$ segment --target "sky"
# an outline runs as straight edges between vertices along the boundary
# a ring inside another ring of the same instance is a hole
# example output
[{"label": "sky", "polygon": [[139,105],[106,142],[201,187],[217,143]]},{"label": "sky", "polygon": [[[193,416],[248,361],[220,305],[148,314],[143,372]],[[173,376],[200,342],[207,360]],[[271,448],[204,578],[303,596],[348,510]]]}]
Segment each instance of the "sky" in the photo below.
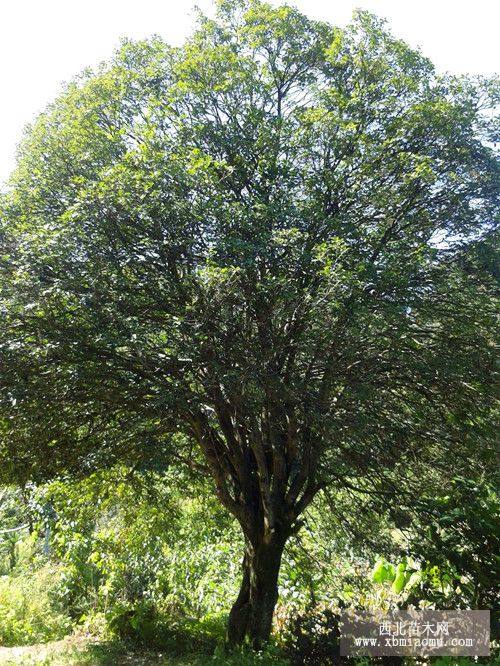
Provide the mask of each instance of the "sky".
[{"label": "sky", "polygon": [[[36,117],[59,92],[63,83],[85,68],[108,58],[123,37],[138,39],[157,33],[171,44],[180,44],[191,31],[194,21],[193,5],[208,11],[211,5],[210,0],[90,0],[75,2],[64,0],[4,0],[0,5],[0,81],[2,96],[0,107],[0,183],[6,180],[15,163],[15,150],[24,126]],[[335,25],[346,25],[356,7],[369,10],[388,19],[393,33],[414,46],[419,46],[441,72],[488,74],[500,71],[500,2],[495,0],[319,0],[287,1],[314,18],[324,19]]]}]

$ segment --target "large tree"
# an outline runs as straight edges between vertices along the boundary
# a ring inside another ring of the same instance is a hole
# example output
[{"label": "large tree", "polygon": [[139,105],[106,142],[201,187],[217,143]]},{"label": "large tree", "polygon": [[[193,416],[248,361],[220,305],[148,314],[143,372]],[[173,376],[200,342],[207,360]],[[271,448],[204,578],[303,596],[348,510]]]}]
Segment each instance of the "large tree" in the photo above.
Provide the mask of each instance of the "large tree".
[{"label": "large tree", "polygon": [[256,1],[231,0],[218,3],[215,20],[202,17],[196,33],[179,49],[157,40],[124,44],[110,63],[75,80],[26,133],[1,213],[1,453],[5,478],[43,479],[67,470],[82,473],[116,461],[175,460],[212,476],[217,495],[240,524],[245,540],[241,589],[229,618],[229,640],[258,645],[270,635],[281,556],[287,539],[300,528],[302,514],[320,490],[344,488],[415,508],[420,487],[440,485],[455,472],[467,475],[472,452],[477,466],[488,462],[487,426],[492,397],[493,277],[478,257],[477,246],[488,244],[498,205],[499,171],[492,144],[494,87],[491,81],[437,77],[429,60],[389,34],[382,22],[361,11],[344,31],[309,19],[287,6],[274,8]]}]

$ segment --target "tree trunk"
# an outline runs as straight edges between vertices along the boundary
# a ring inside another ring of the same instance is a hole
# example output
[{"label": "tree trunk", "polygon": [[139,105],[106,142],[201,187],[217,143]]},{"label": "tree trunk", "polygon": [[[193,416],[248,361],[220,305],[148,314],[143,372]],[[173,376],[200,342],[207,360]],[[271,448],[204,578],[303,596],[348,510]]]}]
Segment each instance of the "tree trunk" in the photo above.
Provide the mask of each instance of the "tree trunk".
[{"label": "tree trunk", "polygon": [[278,578],[282,555],[286,538],[272,534],[262,539],[256,544],[247,543],[243,563],[243,576],[240,590],[229,616],[227,637],[229,645],[239,645],[247,639],[254,649],[259,649],[269,638],[271,630],[274,610],[278,597]]}]

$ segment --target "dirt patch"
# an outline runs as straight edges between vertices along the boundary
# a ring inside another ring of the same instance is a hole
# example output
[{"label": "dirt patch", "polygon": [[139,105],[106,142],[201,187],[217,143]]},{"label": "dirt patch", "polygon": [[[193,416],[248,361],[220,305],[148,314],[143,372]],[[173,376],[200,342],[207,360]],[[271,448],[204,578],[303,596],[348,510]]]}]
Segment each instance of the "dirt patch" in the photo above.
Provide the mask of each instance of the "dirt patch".
[{"label": "dirt patch", "polygon": [[21,664],[26,665],[46,662],[50,663],[50,660],[55,657],[68,655],[70,653],[79,650],[83,650],[96,641],[89,636],[77,635],[72,635],[62,640],[43,644],[39,644],[28,646],[4,647],[0,647],[0,665],[15,664]]},{"label": "dirt patch", "polygon": [[14,647],[0,647],[0,666],[102,666],[193,666],[201,664],[197,655],[181,657],[176,656],[172,657],[165,653],[146,650],[138,650],[119,642],[102,642],[95,638],[87,635],[72,635],[62,640],[44,644]]}]

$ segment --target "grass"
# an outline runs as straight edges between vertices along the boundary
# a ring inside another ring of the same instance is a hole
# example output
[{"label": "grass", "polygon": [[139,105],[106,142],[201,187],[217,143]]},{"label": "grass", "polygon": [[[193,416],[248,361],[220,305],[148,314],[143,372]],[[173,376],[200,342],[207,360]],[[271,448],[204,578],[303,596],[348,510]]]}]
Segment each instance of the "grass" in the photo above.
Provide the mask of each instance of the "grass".
[{"label": "grass", "polygon": [[81,640],[76,641],[72,638],[51,643],[13,648],[0,648],[0,665],[5,666],[30,666],[34,665],[55,666],[115,666],[131,664],[139,666],[159,665],[172,666],[197,666],[203,663],[208,663],[209,656],[204,660],[202,655],[193,655],[180,658],[146,650],[138,650],[118,642],[95,643],[91,641]]},{"label": "grass", "polygon": [[[121,641],[98,641],[89,637],[73,635],[57,642],[28,646],[6,648],[0,646],[0,666],[126,666],[130,665],[139,666],[283,666],[287,663],[276,656],[260,654],[238,653],[231,656],[216,656],[205,653],[197,653],[180,655],[138,648]],[[433,663],[437,666],[468,666],[475,663],[471,658],[448,658],[439,659]],[[493,666],[500,664],[498,659],[492,656],[491,661],[485,662]]]},{"label": "grass", "polygon": [[5,648],[0,646],[0,666],[7,666],[123,666],[131,665],[138,666],[258,666],[280,666],[286,663],[273,655],[252,655],[248,653],[239,653],[232,655],[215,655],[200,652],[180,655],[159,650],[153,651],[119,641],[97,642],[89,637],[71,636],[59,641],[40,645]]}]

